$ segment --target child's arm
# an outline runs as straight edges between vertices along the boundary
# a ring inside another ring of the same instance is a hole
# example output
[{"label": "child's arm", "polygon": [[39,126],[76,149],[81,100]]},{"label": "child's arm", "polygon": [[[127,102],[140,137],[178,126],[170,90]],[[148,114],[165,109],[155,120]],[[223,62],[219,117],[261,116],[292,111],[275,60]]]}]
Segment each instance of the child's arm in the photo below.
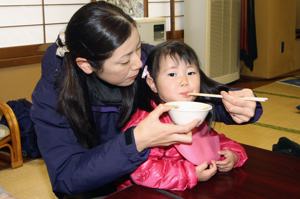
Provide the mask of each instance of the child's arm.
[{"label": "child's arm", "polygon": [[248,157],[245,150],[243,146],[237,142],[232,140],[228,138],[223,134],[220,134],[220,141],[221,147],[220,145],[221,150],[227,149],[233,152],[237,156],[237,160],[234,165],[234,169],[236,167],[240,167],[245,163],[248,158]]},{"label": "child's arm", "polygon": [[[174,147],[166,147],[164,148],[152,148],[149,155],[147,160],[134,171],[131,175],[131,179],[137,184],[153,188],[157,188],[175,190],[183,190],[194,187],[197,183],[198,179],[195,166],[191,163],[183,159]],[[144,111],[139,110],[132,116],[131,120],[127,123],[123,129],[124,131],[132,126],[136,126],[140,121],[149,114]]]},{"label": "child's arm", "polygon": [[147,161],[137,168],[131,175],[131,179],[137,184],[148,187],[155,188],[174,190],[183,190],[194,187],[197,183],[198,179],[196,174],[196,170],[195,166],[191,163],[187,161],[182,159],[174,147],[167,150],[155,148],[156,149],[151,149],[151,152]]},{"label": "child's arm", "polygon": [[235,165],[238,160],[237,154],[229,149],[224,149],[226,150],[222,150],[218,153],[221,155],[222,159],[218,161],[216,161],[216,163],[218,171],[223,172],[227,172],[233,169]]},{"label": "child's arm", "polygon": [[248,158],[248,157],[245,150],[242,145],[235,141],[228,138],[223,134],[219,134],[215,131],[213,129],[210,131],[213,131],[213,134],[218,134],[220,138],[220,147],[221,151],[227,149],[233,152],[236,156],[237,157],[233,167],[240,167],[245,163]]},{"label": "child's arm", "polygon": [[217,166],[215,161],[211,161],[211,163],[209,164],[206,162],[205,162],[201,164],[196,166],[196,171],[198,178],[198,180],[203,182],[209,180],[212,176],[216,174],[217,170]]}]

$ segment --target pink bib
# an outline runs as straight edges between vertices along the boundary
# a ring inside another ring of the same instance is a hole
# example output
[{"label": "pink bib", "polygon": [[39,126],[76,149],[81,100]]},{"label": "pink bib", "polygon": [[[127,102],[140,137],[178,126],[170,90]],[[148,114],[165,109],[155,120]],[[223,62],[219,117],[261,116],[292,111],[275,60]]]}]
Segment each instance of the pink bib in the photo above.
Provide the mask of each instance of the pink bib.
[{"label": "pink bib", "polygon": [[192,163],[196,165],[198,165],[204,162],[210,163],[212,159],[213,160],[219,160],[220,156],[218,152],[220,149],[220,143],[219,136],[217,135],[202,135],[203,130],[195,132],[194,132],[192,136],[192,143],[190,144],[176,144],[175,146],[179,153],[185,158]]}]

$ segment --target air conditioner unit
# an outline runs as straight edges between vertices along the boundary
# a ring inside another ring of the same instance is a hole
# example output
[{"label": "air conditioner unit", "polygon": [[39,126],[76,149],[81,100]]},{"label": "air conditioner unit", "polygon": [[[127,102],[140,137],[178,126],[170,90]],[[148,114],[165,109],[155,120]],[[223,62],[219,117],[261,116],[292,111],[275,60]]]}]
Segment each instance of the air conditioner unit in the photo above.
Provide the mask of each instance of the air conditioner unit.
[{"label": "air conditioner unit", "polygon": [[241,4],[240,0],[188,0],[184,2],[185,9],[184,12],[184,41],[193,48],[196,52],[200,61],[201,68],[205,73],[207,75],[218,82],[227,83],[237,80],[240,76],[240,61],[239,56],[240,42],[240,10]]},{"label": "air conditioner unit", "polygon": [[165,26],[166,21],[165,18],[161,17],[153,17],[149,18],[135,18],[139,32],[141,37],[141,41],[147,43],[155,45],[160,43],[166,40],[166,33],[165,29],[166,25]]}]

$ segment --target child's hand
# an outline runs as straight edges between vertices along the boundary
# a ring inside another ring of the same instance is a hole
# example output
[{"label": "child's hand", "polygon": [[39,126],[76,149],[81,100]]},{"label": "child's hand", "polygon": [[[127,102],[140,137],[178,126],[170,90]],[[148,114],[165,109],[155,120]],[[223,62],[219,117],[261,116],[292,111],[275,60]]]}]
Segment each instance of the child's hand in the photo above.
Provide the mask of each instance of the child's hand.
[{"label": "child's hand", "polygon": [[231,170],[234,166],[238,159],[237,155],[232,151],[227,149],[219,151],[219,154],[224,157],[224,159],[219,161],[216,161],[216,164],[218,171],[223,172],[227,172]]},{"label": "child's hand", "polygon": [[208,165],[208,163],[205,163],[207,162],[201,164],[196,167],[196,173],[198,177],[198,181],[206,181],[210,179],[217,171],[216,161],[212,161],[212,163]]}]

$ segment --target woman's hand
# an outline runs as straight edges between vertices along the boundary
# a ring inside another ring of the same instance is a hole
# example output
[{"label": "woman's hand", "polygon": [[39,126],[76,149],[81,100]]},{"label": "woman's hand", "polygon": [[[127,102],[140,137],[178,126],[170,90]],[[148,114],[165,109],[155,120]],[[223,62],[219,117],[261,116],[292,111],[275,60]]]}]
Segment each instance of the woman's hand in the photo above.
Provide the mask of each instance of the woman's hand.
[{"label": "woman's hand", "polygon": [[206,162],[201,164],[196,167],[196,172],[198,179],[198,181],[205,181],[209,180],[212,176],[216,174],[217,170],[216,162],[214,161],[212,161],[211,164],[206,163]]},{"label": "woman's hand", "polygon": [[219,161],[216,161],[216,163],[218,171],[223,172],[227,172],[231,170],[234,166],[238,159],[237,155],[232,151],[227,149],[219,151],[221,152],[218,153],[225,158],[224,159]]},{"label": "woman's hand", "polygon": [[169,111],[172,107],[162,104],[158,105],[145,119],[138,124],[134,130],[134,135],[137,148],[138,151],[142,151],[146,148],[158,146],[168,146],[172,144],[179,143],[192,143],[192,132],[191,134],[192,129],[196,127],[199,121],[194,121],[188,124],[184,125],[180,125],[161,123],[159,117],[165,112]]},{"label": "woman's hand", "polygon": [[250,89],[243,89],[241,90],[234,91],[224,92],[226,91],[221,91],[221,95],[224,96],[222,100],[226,110],[231,116],[234,121],[239,124],[246,122],[247,122],[254,116],[256,107],[256,102],[243,100],[239,98],[244,97],[253,97],[254,95],[252,90]]}]

